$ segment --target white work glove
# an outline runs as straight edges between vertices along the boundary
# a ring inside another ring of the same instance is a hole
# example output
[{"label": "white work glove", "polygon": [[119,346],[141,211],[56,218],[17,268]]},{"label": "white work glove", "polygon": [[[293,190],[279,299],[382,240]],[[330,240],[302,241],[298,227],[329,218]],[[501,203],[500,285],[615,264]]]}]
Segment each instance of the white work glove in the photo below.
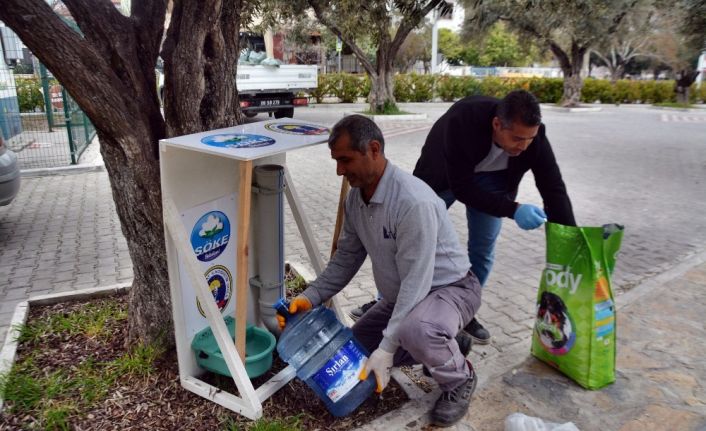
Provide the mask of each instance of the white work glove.
[{"label": "white work glove", "polygon": [[392,367],[394,353],[388,352],[381,348],[377,348],[370,356],[367,360],[359,376],[360,380],[366,380],[370,372],[374,373],[376,378],[377,386],[376,392],[380,394],[390,381],[390,371]]}]

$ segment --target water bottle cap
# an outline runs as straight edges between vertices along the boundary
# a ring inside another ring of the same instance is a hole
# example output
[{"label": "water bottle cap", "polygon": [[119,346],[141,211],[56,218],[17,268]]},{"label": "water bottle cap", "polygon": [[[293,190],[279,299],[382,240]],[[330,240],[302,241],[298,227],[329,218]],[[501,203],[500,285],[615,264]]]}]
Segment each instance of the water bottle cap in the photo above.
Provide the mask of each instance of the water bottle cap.
[{"label": "water bottle cap", "polygon": [[273,304],[273,308],[281,315],[287,320],[291,317],[291,315],[288,310],[289,310],[289,304],[283,296],[282,298],[280,298]]}]

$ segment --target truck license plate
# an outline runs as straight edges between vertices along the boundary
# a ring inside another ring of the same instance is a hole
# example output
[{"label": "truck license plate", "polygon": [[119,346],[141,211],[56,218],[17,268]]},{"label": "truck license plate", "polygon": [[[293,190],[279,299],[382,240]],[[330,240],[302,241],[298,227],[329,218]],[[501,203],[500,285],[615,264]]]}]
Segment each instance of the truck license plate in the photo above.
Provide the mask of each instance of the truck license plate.
[{"label": "truck license plate", "polygon": [[275,106],[280,104],[280,100],[261,100],[260,102],[260,106]]}]

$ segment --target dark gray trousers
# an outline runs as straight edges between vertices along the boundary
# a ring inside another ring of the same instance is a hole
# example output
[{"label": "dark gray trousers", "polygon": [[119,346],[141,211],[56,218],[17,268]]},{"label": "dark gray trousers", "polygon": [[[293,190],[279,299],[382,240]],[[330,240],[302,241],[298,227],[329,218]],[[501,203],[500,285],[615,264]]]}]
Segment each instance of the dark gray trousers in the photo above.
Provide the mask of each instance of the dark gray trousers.
[{"label": "dark gray trousers", "polygon": [[[426,366],[435,380],[443,391],[451,390],[463,383],[469,376],[469,369],[455,339],[456,334],[471,321],[481,305],[481,286],[474,274],[470,273],[457,282],[435,289],[408,314],[401,323],[398,333],[400,347],[394,355],[394,366],[409,365],[420,363]],[[395,304],[381,299],[356,322],[352,329],[355,337],[371,353],[377,348],[383,338],[382,331],[386,328]]]}]

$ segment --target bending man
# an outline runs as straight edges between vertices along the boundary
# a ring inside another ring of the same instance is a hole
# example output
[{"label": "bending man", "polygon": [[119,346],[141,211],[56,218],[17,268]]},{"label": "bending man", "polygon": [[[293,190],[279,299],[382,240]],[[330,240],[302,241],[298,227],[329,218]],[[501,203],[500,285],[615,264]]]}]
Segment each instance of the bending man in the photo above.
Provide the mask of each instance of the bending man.
[{"label": "bending man", "polygon": [[[474,96],[465,98],[455,103],[432,127],[414,171],[414,175],[423,179],[450,207],[456,199],[465,205],[468,227],[468,254],[473,272],[484,286],[493,265],[495,243],[500,231],[503,217],[512,218],[519,227],[526,230],[538,228],[547,220],[566,225],[576,225],[571,204],[556,160],[542,124],[539,104],[531,93],[519,90],[511,92],[502,100],[490,97]],[[528,203],[515,202],[520,181],[528,169],[532,171],[544,204],[543,209]],[[465,329],[479,345],[489,343],[490,333],[474,318]]]}]

